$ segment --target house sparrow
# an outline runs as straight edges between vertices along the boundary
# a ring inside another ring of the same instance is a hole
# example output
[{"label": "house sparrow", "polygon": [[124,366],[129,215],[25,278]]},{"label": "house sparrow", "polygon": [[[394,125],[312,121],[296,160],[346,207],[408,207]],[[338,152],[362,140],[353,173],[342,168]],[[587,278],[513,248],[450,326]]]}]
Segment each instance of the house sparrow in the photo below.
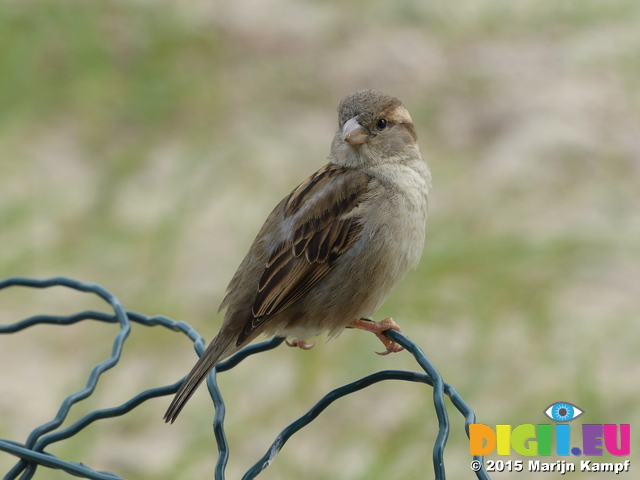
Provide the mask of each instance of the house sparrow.
[{"label": "house sparrow", "polygon": [[373,90],[366,90],[349,94],[338,105],[338,129],[331,146],[329,163],[305,180],[278,204],[268,217],[230,283],[220,309],[226,308],[224,320],[218,333],[181,385],[164,417],[166,422],[173,422],[196,389],[218,362],[234,353],[262,334],[282,336],[290,339],[289,345],[309,349],[306,339],[325,332],[334,337],[349,326],[374,332],[386,346],[385,354],[403,349],[381,333],[390,328],[399,329],[391,319],[376,323],[369,320],[410,268],[417,266],[423,248],[431,174],[427,163],[422,159],[417,143],[417,136],[409,113],[398,99]]}]

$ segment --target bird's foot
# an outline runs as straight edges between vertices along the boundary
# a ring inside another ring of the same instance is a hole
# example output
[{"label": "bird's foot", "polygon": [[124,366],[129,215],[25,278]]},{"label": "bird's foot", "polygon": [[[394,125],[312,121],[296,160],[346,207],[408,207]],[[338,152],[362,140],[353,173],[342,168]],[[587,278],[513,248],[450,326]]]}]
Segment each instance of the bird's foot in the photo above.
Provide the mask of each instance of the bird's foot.
[{"label": "bird's foot", "polygon": [[307,344],[306,341],[302,340],[298,340],[290,342],[287,339],[285,342],[287,346],[292,347],[297,347],[303,350],[309,350],[315,346],[315,342],[311,344]]},{"label": "bird's foot", "polygon": [[375,322],[365,319],[357,319],[352,321],[348,326],[350,327],[359,329],[374,333],[387,349],[383,352],[376,352],[377,354],[382,356],[402,351],[404,348],[384,335],[384,332],[391,329],[401,332],[399,326],[394,322],[392,318],[387,318],[379,322]]}]

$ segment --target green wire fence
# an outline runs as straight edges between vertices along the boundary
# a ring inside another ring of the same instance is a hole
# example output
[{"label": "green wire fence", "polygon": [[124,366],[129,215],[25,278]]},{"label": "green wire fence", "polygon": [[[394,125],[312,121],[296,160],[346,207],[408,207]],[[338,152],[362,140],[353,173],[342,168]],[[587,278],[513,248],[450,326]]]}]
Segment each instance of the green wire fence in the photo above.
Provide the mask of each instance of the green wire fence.
[{"label": "green wire fence", "polygon": [[[94,480],[124,480],[116,474],[96,471],[83,464],[63,460],[45,451],[47,446],[71,437],[97,420],[124,415],[149,399],[174,394],[183,380],[170,385],[145,390],[121,405],[91,412],[67,428],[58,430],[74,404],[89,397],[94,391],[102,373],[116,365],[120,358],[125,341],[130,332],[131,322],[150,327],[160,326],[186,334],[193,343],[198,355],[202,355],[206,346],[203,339],[190,325],[161,316],[150,317],[125,310],[117,298],[101,286],[61,277],[40,280],[21,277],[11,277],[0,281],[0,290],[10,287],[46,288],[60,286],[97,295],[109,304],[113,310],[113,314],[94,311],[84,311],[68,316],[36,315],[10,325],[0,326],[0,334],[16,333],[26,328],[42,324],[68,325],[87,320],[119,324],[119,329],[114,339],[110,357],[94,366],[84,388],[66,397],[52,420],[35,428],[24,443],[0,438],[0,450],[20,458],[4,476],[4,480],[30,480],[39,466],[62,470],[72,475]],[[445,480],[444,451],[450,427],[444,401],[446,394],[460,413],[464,416],[467,435],[469,424],[475,423],[475,415],[453,387],[443,381],[439,373],[416,344],[397,331],[391,330],[384,333],[411,353],[424,372],[397,370],[383,370],[342,386],[328,393],[305,414],[286,427],[277,437],[265,454],[244,474],[243,480],[253,479],[268,467],[290,437],[312,421],[330,404],[342,397],[384,380],[402,380],[427,384],[433,387],[433,400],[439,427],[433,450],[433,461],[436,480]],[[268,341],[248,346],[217,366],[207,378],[207,385],[215,407],[215,414],[213,428],[219,454],[214,474],[215,480],[224,480],[229,451],[224,429],[225,405],[217,383],[217,374],[231,369],[248,356],[278,347],[285,339],[277,337]],[[479,480],[490,479],[483,466],[483,457],[473,457],[473,462],[479,469],[474,473]]]}]

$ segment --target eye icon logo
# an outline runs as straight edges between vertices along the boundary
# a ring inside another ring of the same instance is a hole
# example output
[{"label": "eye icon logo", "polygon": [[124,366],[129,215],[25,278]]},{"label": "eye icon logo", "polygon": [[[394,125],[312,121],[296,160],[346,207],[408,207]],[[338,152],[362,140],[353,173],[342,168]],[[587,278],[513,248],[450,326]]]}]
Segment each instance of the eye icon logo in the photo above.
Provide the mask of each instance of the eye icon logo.
[{"label": "eye icon logo", "polygon": [[566,402],[558,402],[551,405],[546,409],[545,408],[544,414],[551,419],[557,422],[568,422],[573,420],[585,413],[576,406],[570,403]]}]

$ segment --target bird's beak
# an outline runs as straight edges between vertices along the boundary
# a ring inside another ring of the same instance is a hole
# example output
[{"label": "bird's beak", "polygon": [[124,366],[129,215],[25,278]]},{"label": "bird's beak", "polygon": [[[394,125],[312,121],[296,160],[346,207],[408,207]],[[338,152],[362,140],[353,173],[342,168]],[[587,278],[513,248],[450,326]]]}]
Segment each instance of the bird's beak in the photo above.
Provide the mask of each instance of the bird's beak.
[{"label": "bird's beak", "polygon": [[358,123],[357,118],[358,117],[354,117],[345,122],[342,131],[342,139],[347,143],[353,146],[362,144],[367,140],[369,136],[369,131],[364,127]]}]

